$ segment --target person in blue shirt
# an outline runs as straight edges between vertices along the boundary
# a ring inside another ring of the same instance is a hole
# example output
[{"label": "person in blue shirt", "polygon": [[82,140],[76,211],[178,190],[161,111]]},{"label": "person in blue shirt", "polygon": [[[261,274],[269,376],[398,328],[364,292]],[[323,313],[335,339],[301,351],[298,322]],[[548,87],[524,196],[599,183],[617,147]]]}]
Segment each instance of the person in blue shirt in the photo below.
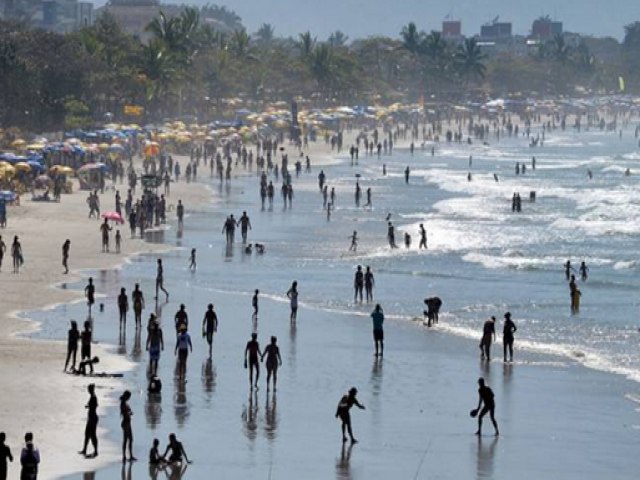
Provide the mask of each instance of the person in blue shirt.
[{"label": "person in blue shirt", "polygon": [[384,348],[384,335],[383,330],[384,314],[381,306],[377,304],[371,316],[373,324],[373,335],[375,347],[375,356],[378,357],[378,356],[382,357]]}]

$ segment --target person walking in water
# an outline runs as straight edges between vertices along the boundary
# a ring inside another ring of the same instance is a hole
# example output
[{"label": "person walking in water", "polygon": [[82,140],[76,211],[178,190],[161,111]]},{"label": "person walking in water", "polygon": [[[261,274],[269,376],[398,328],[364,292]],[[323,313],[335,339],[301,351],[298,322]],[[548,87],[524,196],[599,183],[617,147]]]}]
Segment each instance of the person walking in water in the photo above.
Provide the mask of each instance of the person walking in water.
[{"label": "person walking in water", "polygon": [[78,344],[80,337],[80,333],[78,329],[77,322],[71,319],[70,323],[71,327],[68,332],[67,345],[67,353],[64,370],[66,372],[71,360],[71,372],[75,371],[76,360],[77,354]]},{"label": "person walking in water", "polygon": [[197,267],[196,260],[196,249],[192,247],[190,255],[190,262],[188,268],[194,273]]},{"label": "person walking in water", "polygon": [[388,230],[387,237],[389,244],[392,249],[397,248],[398,248],[395,242],[395,232],[393,224],[389,220],[388,225]]},{"label": "person walking in water", "polygon": [[[83,448],[79,453],[87,458],[94,458],[98,456],[98,444],[97,433],[98,417],[97,413],[98,403],[95,393],[95,384],[88,384],[87,390],[89,394],[89,401],[85,407],[88,411],[87,421],[86,424]],[[87,449],[89,442],[91,442],[94,450],[93,454],[89,455],[87,453]]]},{"label": "person walking in water", "polygon": [[154,376],[157,372],[160,355],[164,348],[163,332],[161,327],[154,314],[151,314],[149,321],[147,342],[146,343],[146,349],[149,353],[150,363],[150,375]]},{"label": "person walking in water", "polygon": [[252,319],[255,323],[256,322],[258,318],[259,304],[259,291],[260,290],[256,289],[252,298],[252,306],[253,310]]},{"label": "person walking in water", "polygon": [[358,239],[357,235],[357,231],[354,230],[352,235],[349,237],[347,238],[351,239],[351,244],[349,248],[349,251],[356,252],[357,250]]},{"label": "person walking in water", "polygon": [[506,364],[507,360],[507,354],[509,351],[509,362],[513,362],[513,352],[514,334],[517,330],[516,324],[512,321],[510,312],[506,312],[504,316],[503,337],[504,361]]},{"label": "person walking in water", "polygon": [[585,261],[582,261],[580,266],[579,268],[579,272],[581,276],[581,280],[584,282],[587,280],[588,276],[589,269],[586,265]]},{"label": "person walking in water", "polygon": [[483,326],[483,335],[480,344],[481,354],[481,358],[490,363],[490,354],[492,342],[495,341],[495,323],[496,319],[493,315],[491,318],[486,321]]},{"label": "person walking in water", "polygon": [[298,298],[297,281],[294,281],[289,289],[286,294],[288,299],[290,300],[290,307],[291,311],[290,316],[290,322],[293,323],[297,320]]},{"label": "person walking in water", "polygon": [[362,267],[358,264],[354,279],[354,303],[358,303],[358,296],[359,298],[359,302],[362,303],[363,297],[364,275],[362,271]]},{"label": "person walking in water", "polygon": [[419,226],[419,232],[420,238],[419,249],[423,249],[421,248],[427,249],[427,233],[422,223]]},{"label": "person walking in water", "polygon": [[282,366],[282,361],[279,349],[277,345],[277,337],[273,336],[271,338],[271,342],[265,349],[261,357],[261,361],[264,361],[265,355],[267,359],[266,363],[267,377],[266,384],[267,382],[267,391],[269,391],[269,386],[270,380],[273,376],[273,391],[276,392],[277,378],[277,371],[280,366]]},{"label": "person walking in water", "polygon": [[407,184],[409,184],[410,171],[410,167],[408,166],[407,166],[404,171],[404,176],[406,185]]},{"label": "person walking in water", "polygon": [[577,287],[576,282],[575,275],[571,275],[571,278],[569,283],[571,304],[571,314],[575,314],[579,313],[581,292]]},{"label": "person walking in water", "polygon": [[[257,333],[251,333],[251,340],[247,342],[244,357],[244,367],[245,369],[249,368],[249,373],[250,387],[252,388],[258,389],[257,385],[259,377],[259,359],[262,355],[259,344],[257,340]],[[252,376],[255,368],[255,384]]]},{"label": "person walking in water", "polygon": [[252,229],[250,220],[245,210],[242,215],[238,220],[237,225],[241,227],[242,242],[245,244],[247,243],[247,239],[248,231]]},{"label": "person walking in water", "polygon": [[162,260],[157,258],[157,263],[156,286],[156,293],[155,298],[157,302],[160,289],[166,296],[166,302],[170,301],[169,300],[169,295],[168,291],[164,288],[163,279],[164,279],[163,270]]},{"label": "person walking in water", "polygon": [[335,417],[340,419],[342,423],[341,427],[342,433],[342,439],[343,443],[347,441],[346,433],[348,433],[352,444],[357,442],[353,435],[350,413],[350,409],[355,405],[360,409],[364,410],[365,406],[359,403],[356,397],[358,390],[354,387],[352,387],[347,394],[342,397],[337,407]]},{"label": "person walking in water", "polygon": [[133,455],[133,435],[131,423],[132,411],[128,403],[131,397],[131,392],[127,389],[120,398],[120,405],[121,427],[123,432],[122,455],[122,461],[124,464],[127,460],[126,456],[127,446],[129,453],[129,461],[133,462],[137,460]]},{"label": "person walking in water", "polygon": [[204,339],[205,337],[209,347],[209,359],[212,355],[212,349],[214,333],[217,332],[218,322],[217,314],[215,313],[213,304],[209,304],[206,311],[203,319],[202,330],[202,335]]},{"label": "person walking in water", "polygon": [[366,295],[366,299],[367,303],[372,302],[373,300],[373,288],[375,284],[374,276],[369,266],[367,266],[364,275],[364,283]]},{"label": "person walking in water", "polygon": [[471,412],[478,416],[478,429],[476,433],[477,436],[481,436],[482,424],[483,417],[488,413],[495,429],[495,435],[498,436],[499,432],[497,423],[495,419],[495,405],[494,394],[491,388],[485,385],[485,381],[482,377],[478,379],[479,390],[478,388],[479,400],[478,405],[476,409]]},{"label": "person walking in water", "polygon": [[95,303],[95,287],[93,283],[93,279],[94,278],[90,277],[84,291],[87,301],[89,317],[91,316],[92,305]]},{"label": "person walking in water", "polygon": [[70,249],[70,243],[71,243],[69,239],[68,239],[63,243],[62,250],[62,264],[65,269],[64,274],[68,274],[69,272],[68,264]]},{"label": "person walking in water", "polygon": [[384,314],[380,304],[377,304],[374,310],[371,315],[372,320],[373,324],[373,334],[375,349],[375,357],[383,357],[384,345],[384,334],[383,330]]},{"label": "person walking in water", "polygon": [[567,260],[565,264],[564,264],[566,280],[569,281],[570,281],[571,277],[571,273],[572,271],[575,272],[575,270],[572,266],[570,260]]}]

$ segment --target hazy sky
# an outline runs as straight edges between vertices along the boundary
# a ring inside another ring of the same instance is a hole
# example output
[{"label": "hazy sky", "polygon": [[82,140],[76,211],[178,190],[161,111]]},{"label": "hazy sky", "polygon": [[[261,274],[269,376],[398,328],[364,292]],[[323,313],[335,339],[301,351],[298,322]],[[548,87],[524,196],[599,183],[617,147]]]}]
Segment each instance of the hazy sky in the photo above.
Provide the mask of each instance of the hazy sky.
[{"label": "hazy sky", "polygon": [[[423,30],[440,29],[442,19],[449,13],[462,21],[463,34],[470,35],[478,33],[481,25],[500,15],[501,20],[513,22],[513,33],[524,34],[529,32],[533,20],[544,13],[564,22],[565,30],[602,36],[623,37],[623,26],[640,18],[640,0],[509,0],[288,0],[213,0],[209,2],[224,5],[238,13],[250,32],[254,32],[263,22],[273,24],[277,35],[293,35],[308,30],[322,39],[334,30],[343,30],[351,39],[376,34],[396,36],[406,23],[413,21]],[[200,5],[208,0],[184,0]],[[177,0],[161,0],[170,3]]]}]

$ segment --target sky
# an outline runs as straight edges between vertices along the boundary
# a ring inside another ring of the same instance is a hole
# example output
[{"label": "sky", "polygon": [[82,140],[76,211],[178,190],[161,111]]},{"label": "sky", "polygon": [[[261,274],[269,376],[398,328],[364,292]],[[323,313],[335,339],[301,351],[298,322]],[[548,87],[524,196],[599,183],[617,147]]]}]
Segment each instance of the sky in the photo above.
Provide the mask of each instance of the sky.
[{"label": "sky", "polygon": [[[378,34],[397,36],[403,25],[413,20],[423,31],[440,30],[442,20],[449,14],[462,21],[463,34],[470,36],[479,32],[480,26],[499,15],[501,21],[512,21],[515,34],[527,34],[530,30],[532,21],[543,14],[564,22],[565,31],[602,36],[612,36],[622,40],[625,25],[640,18],[640,0],[509,0],[279,0],[209,0],[233,10],[242,17],[243,23],[251,34],[263,23],[273,24],[277,36],[295,36],[299,33],[309,30],[321,40],[336,30],[341,30],[352,39]],[[207,0],[186,0],[198,5],[205,4]],[[168,3],[176,0],[161,0]]]}]

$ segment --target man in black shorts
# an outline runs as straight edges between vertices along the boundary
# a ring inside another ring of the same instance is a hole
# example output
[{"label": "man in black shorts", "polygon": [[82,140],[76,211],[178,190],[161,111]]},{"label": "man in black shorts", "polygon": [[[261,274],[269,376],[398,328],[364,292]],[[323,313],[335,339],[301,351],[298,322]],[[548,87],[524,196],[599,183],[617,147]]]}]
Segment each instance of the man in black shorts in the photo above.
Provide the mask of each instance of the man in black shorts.
[{"label": "man in black shorts", "polygon": [[[257,391],[258,386],[257,385],[259,377],[259,359],[262,355],[259,344],[257,340],[257,333],[251,333],[251,340],[246,344],[245,352],[244,367],[249,369],[249,373],[250,385],[253,390],[254,387]],[[253,374],[254,368],[256,373],[255,380],[255,384],[253,381]]]},{"label": "man in black shorts", "polygon": [[[493,424],[495,431],[495,435],[498,436],[499,432],[497,423],[494,417],[495,411],[495,407],[494,394],[491,388],[485,385],[484,378],[480,377],[478,381],[479,387],[478,391],[479,397],[479,403],[476,411],[479,411],[478,418],[478,428],[476,435],[480,436],[482,427],[482,418],[488,413],[490,414],[490,418]],[[482,411],[480,409],[482,405]]]},{"label": "man in black shorts", "polygon": [[213,304],[209,304],[204,316],[203,321],[202,329],[203,337],[206,337],[207,342],[209,346],[209,358],[212,354],[213,334],[217,331],[218,321],[217,315],[213,309]]},{"label": "man in black shorts", "polygon": [[357,269],[354,278],[354,303],[358,301],[359,296],[359,302],[362,303],[363,297],[364,275],[362,271],[362,267],[358,264]]}]

